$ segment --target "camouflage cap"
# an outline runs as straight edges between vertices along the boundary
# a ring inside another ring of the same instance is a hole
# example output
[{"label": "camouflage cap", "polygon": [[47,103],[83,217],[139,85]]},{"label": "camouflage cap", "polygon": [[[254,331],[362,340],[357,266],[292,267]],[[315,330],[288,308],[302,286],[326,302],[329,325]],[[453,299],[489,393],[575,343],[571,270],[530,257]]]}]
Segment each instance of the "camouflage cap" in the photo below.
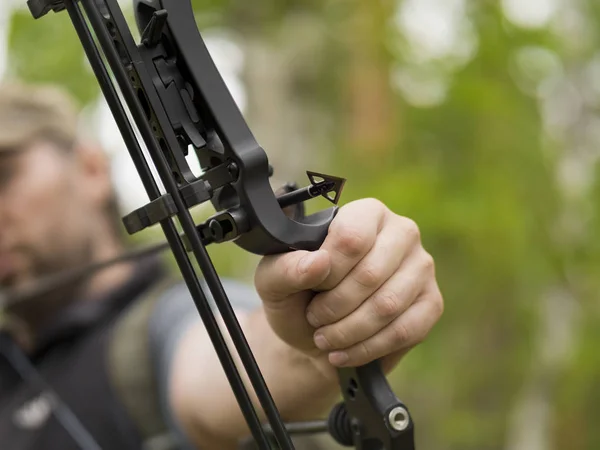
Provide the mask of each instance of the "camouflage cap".
[{"label": "camouflage cap", "polygon": [[25,146],[37,139],[46,138],[55,140],[62,144],[71,145],[75,142],[78,132],[78,113],[73,99],[64,91],[58,87],[47,85],[24,84],[15,82],[0,83],[0,152],[8,150],[14,150]]}]

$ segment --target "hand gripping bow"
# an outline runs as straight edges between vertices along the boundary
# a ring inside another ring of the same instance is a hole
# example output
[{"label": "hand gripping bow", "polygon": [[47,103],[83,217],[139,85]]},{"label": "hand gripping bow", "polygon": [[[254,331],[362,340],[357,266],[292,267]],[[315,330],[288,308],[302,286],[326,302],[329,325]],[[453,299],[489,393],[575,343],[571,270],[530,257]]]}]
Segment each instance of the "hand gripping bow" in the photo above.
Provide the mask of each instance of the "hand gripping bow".
[{"label": "hand gripping bow", "polygon": [[[272,172],[267,156],[250,131],[211,58],[196,25],[190,0],[134,0],[136,21],[142,37],[139,44],[135,43],[117,0],[28,0],[27,5],[35,19],[66,8],[151,201],[122,219],[127,231],[132,234],[156,224],[160,224],[227,376],[257,446],[261,449],[294,449],[290,434],[296,432],[327,431],[341,444],[363,450],[413,450],[413,422],[407,409],[393,393],[377,361],[360,367],[339,369],[340,388],[344,400],[334,407],[326,423],[284,424],[275,405],[206,250],[208,244],[232,241],[247,251],[261,255],[280,253],[297,249],[314,250],[319,248],[337,211],[336,206],[308,216],[304,214],[303,201],[321,195],[337,205],[345,179],[309,172],[310,185],[299,190],[294,184],[286,185],[284,194],[277,198],[268,182]],[[194,255],[269,422],[265,427],[260,422],[188,256],[188,251]],[[109,72],[110,68],[166,193],[161,192],[144,155]],[[189,208],[210,200],[217,213],[199,226],[194,223]],[[194,150],[203,171],[200,177],[192,173],[185,158],[190,148]],[[179,235],[174,218],[179,221],[183,234]],[[109,67],[104,64],[101,54],[105,56]],[[94,42],[92,31],[96,37],[100,48]]]}]

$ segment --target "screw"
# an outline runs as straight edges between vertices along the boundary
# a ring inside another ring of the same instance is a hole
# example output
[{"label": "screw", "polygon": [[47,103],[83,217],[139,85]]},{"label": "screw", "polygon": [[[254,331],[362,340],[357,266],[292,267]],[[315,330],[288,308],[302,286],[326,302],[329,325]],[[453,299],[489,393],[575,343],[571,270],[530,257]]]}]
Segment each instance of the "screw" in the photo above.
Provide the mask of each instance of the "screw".
[{"label": "screw", "polygon": [[208,226],[212,236],[215,241],[218,242],[222,240],[224,236],[224,234],[223,229],[221,225],[217,220],[213,219],[209,222]]},{"label": "screw", "polygon": [[238,178],[239,174],[239,169],[237,165],[238,164],[232,163],[230,164],[229,164],[227,169],[232,178],[235,180]]},{"label": "screw", "polygon": [[392,428],[398,431],[402,431],[406,429],[410,422],[408,411],[403,407],[399,406],[392,409],[389,414],[388,417],[389,422]]}]

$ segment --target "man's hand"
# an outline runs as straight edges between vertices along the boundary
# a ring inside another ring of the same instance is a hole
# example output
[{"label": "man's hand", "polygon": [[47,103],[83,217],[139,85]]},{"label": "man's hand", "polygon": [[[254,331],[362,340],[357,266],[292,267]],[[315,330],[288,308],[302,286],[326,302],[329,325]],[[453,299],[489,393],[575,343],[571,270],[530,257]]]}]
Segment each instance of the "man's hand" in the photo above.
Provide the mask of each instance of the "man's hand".
[{"label": "man's hand", "polygon": [[392,368],[406,352],[424,339],[443,312],[443,300],[435,278],[433,258],[422,248],[418,226],[413,221],[393,213],[378,200],[364,199],[349,204],[341,208],[330,227],[328,235],[320,249],[314,252],[300,251],[262,258],[256,273],[255,282],[257,290],[263,301],[266,318],[276,334],[288,344],[312,356],[319,357],[326,355],[330,364],[338,367],[362,365],[382,357],[385,371]]},{"label": "man's hand", "polygon": [[[316,252],[298,251],[263,258],[255,274],[256,288],[263,301],[263,307],[238,317],[281,416],[287,421],[304,421],[323,416],[340,397],[336,367],[363,365],[381,357],[386,372],[392,369],[406,352],[424,339],[442,314],[443,301],[435,279],[432,257],[422,248],[418,229],[413,221],[394,214],[379,201],[368,199],[351,203],[340,209],[321,248]],[[204,327],[200,323],[181,338],[171,373],[170,390],[173,409],[188,434],[199,448],[235,449],[240,437],[248,435],[248,429]]]}]

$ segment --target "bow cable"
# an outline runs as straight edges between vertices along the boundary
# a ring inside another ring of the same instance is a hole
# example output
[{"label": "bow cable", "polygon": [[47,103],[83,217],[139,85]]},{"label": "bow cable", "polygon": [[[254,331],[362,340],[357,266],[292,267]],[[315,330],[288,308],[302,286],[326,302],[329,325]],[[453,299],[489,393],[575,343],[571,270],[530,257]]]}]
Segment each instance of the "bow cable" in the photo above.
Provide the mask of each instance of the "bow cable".
[{"label": "bow cable", "polygon": [[[129,81],[129,76],[143,77],[142,73],[127,75],[122,64],[125,55],[117,53],[105,22],[93,0],[82,0],[81,2],[115,78],[135,120],[166,190],[170,193],[177,207],[177,216],[213,296],[258,397],[275,430],[284,430],[277,433],[281,444],[286,450],[294,448],[281,420],[239,325],[214,268],[200,239],[189,211],[182,202],[173,176],[155,139],[138,96]],[[176,260],[213,344],[251,432],[262,450],[271,448],[248,393],[201,286],[173,220],[169,218],[160,222]],[[64,0],[69,14],[104,93],[110,101],[109,106],[115,117],[150,199],[160,198],[160,194],[120,100],[81,12],[75,0]],[[114,14],[119,8],[111,8],[113,2],[107,0],[107,12],[112,13],[111,18],[125,23],[124,17]],[[111,31],[116,34],[120,28],[111,21]],[[118,36],[123,39],[132,36]]]}]

